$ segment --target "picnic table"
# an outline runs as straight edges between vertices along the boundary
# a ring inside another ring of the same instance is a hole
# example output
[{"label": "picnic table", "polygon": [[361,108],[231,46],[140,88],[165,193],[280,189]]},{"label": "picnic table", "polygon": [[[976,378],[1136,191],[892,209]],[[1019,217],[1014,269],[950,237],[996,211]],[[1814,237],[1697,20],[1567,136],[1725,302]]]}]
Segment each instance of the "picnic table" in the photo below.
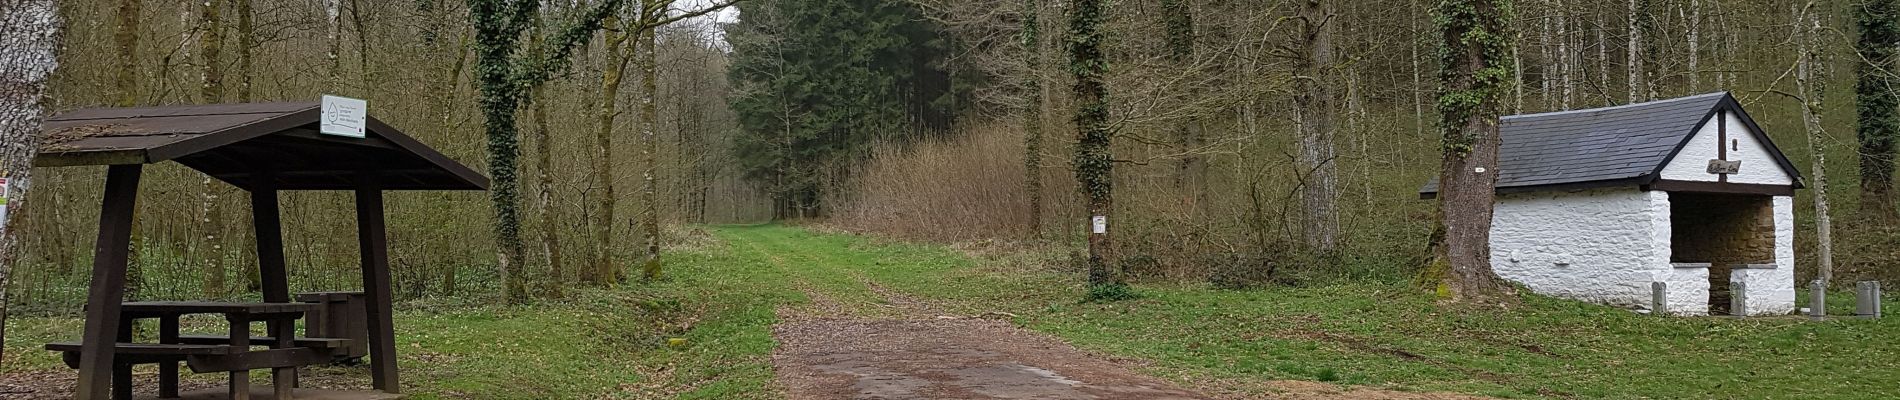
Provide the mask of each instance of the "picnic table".
[{"label": "picnic table", "polygon": [[[124,302],[121,309],[118,339],[111,351],[116,354],[113,370],[113,398],[131,399],[131,366],[138,364],[154,363],[160,365],[159,394],[161,398],[178,398],[178,363],[183,362],[197,373],[227,372],[229,376],[229,393],[232,399],[248,399],[250,394],[250,370],[268,368],[273,370],[273,393],[275,399],[289,399],[296,384],[298,367],[328,362],[333,352],[351,345],[352,340],[340,338],[300,338],[295,335],[295,321],[309,314],[322,312],[323,305],[308,303],[260,303],[185,301]],[[222,315],[229,325],[226,335],[181,335],[179,317],[194,314]],[[134,343],[131,328],[138,319],[158,319],[160,323],[158,343]],[[77,342],[47,344],[46,349],[63,352],[67,363],[77,369],[83,345]],[[267,336],[253,336],[250,329],[253,322],[265,322]],[[265,346],[268,350],[253,350],[254,345]]]},{"label": "picnic table", "polygon": [[[81,342],[51,344],[47,348],[60,351],[78,372],[75,400],[100,400],[130,394],[130,364],[159,363],[168,374],[166,391],[175,391],[176,364],[183,361],[197,371],[231,371],[232,398],[249,398],[247,370],[271,368],[278,388],[294,387],[296,366],[329,360],[327,350],[351,341],[294,337],[294,321],[319,306],[292,303],[287,276],[278,195],[287,191],[353,191],[362,278],[360,324],[369,363],[371,386],[387,395],[401,393],[397,368],[383,195],[390,190],[487,190],[487,178],[357,108],[355,131],[334,126],[350,108],[332,108],[319,102],[295,102],[80,109],[45,118],[35,167],[104,166],[105,176]],[[261,303],[173,302],[124,303],[133,224],[143,165],[173,161],[249,193]],[[219,314],[231,321],[229,334],[222,336],[177,336],[176,317],[187,314]],[[139,318],[158,318],[163,326],[160,343],[131,343],[131,324]],[[267,323],[269,335],[252,337],[248,330],[253,320]],[[388,398],[374,393],[357,393],[348,398]],[[268,350],[251,350],[253,343],[270,344]]]}]

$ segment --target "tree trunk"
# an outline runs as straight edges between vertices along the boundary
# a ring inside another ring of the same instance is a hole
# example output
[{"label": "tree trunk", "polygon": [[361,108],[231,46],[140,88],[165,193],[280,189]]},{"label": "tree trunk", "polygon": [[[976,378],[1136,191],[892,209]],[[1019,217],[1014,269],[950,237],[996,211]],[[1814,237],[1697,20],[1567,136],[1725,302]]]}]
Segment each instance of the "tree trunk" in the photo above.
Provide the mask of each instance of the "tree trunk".
[{"label": "tree trunk", "polygon": [[512,75],[512,57],[520,30],[509,29],[504,6],[500,1],[471,2],[470,17],[475,27],[480,98],[479,104],[485,120],[486,151],[489,159],[488,171],[491,178],[490,196],[495,217],[493,228],[496,242],[498,274],[503,283],[503,302],[521,301],[519,269],[524,246],[519,234],[518,141],[515,112],[518,105],[518,83]]},{"label": "tree trunk", "polygon": [[139,29],[142,0],[119,0],[116,16],[116,24],[114,36],[118,59],[118,67],[115,75],[116,107],[130,107],[138,104],[137,81],[138,76],[136,55],[140,36]]},{"label": "tree trunk", "polygon": [[1831,235],[1831,220],[1826,173],[1826,154],[1823,142],[1826,137],[1821,121],[1825,93],[1820,82],[1827,78],[1817,70],[1823,61],[1820,54],[1823,45],[1821,36],[1823,32],[1820,19],[1815,13],[1815,4],[1811,1],[1797,15],[1798,20],[1796,25],[1799,50],[1797,64],[1797,89],[1802,106],[1801,112],[1812,156],[1811,167],[1818,257],[1816,279],[1832,284],[1833,257]]},{"label": "tree trunk", "polygon": [[[551,134],[547,121],[546,104],[548,100],[544,83],[532,86],[530,94],[531,117],[534,121],[532,133],[535,139],[535,154],[538,207],[541,213],[542,245],[548,264],[546,283],[554,296],[560,296],[566,282],[564,278],[565,273],[556,215],[558,210],[553,203],[553,150]],[[537,18],[531,33],[532,40],[537,43],[545,40],[545,18]],[[537,45],[531,57],[540,58],[545,56]]]},{"label": "tree trunk", "polygon": [[[207,176],[202,179],[199,196],[200,200],[198,228],[202,235],[202,241],[191,247],[199,254],[204,274],[203,293],[207,298],[221,298],[225,284],[225,271],[220,240],[221,226],[218,222],[222,220],[217,207],[216,183],[212,177]],[[221,57],[223,37],[222,19],[220,14],[222,1],[211,0],[201,3],[198,28],[202,30],[199,39],[202,84],[200,96],[203,103],[210,104],[222,103],[224,94],[223,75],[221,68]]]},{"label": "tree trunk", "polygon": [[1694,94],[1701,90],[1700,51],[1701,4],[1699,0],[1689,0],[1689,15],[1686,20],[1688,27],[1686,35],[1687,53],[1687,61],[1689,93]]},{"label": "tree trunk", "polygon": [[1302,226],[1303,236],[1309,249],[1321,252],[1331,252],[1336,246],[1337,228],[1336,202],[1337,198],[1337,173],[1335,137],[1335,116],[1333,88],[1336,84],[1333,39],[1335,22],[1330,7],[1322,0],[1304,0],[1300,15],[1305,56],[1298,64],[1300,92],[1296,96],[1300,133],[1299,169],[1303,210]]},{"label": "tree trunk", "polygon": [[41,101],[46,94],[48,78],[57,67],[56,51],[59,47],[61,22],[53,0],[0,0],[0,178],[5,180],[0,185],[0,349],[4,349],[4,336],[9,300],[7,289],[11,273],[24,249],[18,231],[23,224],[14,224],[27,205],[27,194],[31,185],[32,160],[37,152],[43,114]]},{"label": "tree trunk", "polygon": [[1437,14],[1441,36],[1441,91],[1438,102],[1444,139],[1444,153],[1438,196],[1440,205],[1439,230],[1444,236],[1434,251],[1438,257],[1425,272],[1446,300],[1484,302],[1506,300],[1509,290],[1493,272],[1489,258],[1489,234],[1493,213],[1498,160],[1500,97],[1511,81],[1512,65],[1506,65],[1511,45],[1508,39],[1510,0],[1447,0],[1440,3]]},{"label": "tree trunk", "polygon": [[[631,58],[626,52],[625,44],[630,33],[624,27],[618,30],[603,30],[605,55],[599,92],[600,101],[595,116],[596,120],[595,145],[597,153],[594,168],[595,187],[603,192],[596,198],[598,211],[594,224],[593,240],[596,250],[591,269],[582,275],[583,279],[599,285],[619,280],[613,266],[614,256],[617,252],[612,240],[616,211],[617,196],[615,192],[613,139],[618,106],[618,92],[624,76],[624,71]],[[608,16],[607,25],[619,25],[620,19],[616,16]]]},{"label": "tree trunk", "polygon": [[235,0],[236,5],[238,45],[237,58],[239,81],[237,89],[237,101],[241,103],[252,102],[253,57],[254,47],[256,43],[253,21],[253,0]]},{"label": "tree trunk", "polygon": [[1028,79],[1025,83],[1028,98],[1025,103],[1023,122],[1024,135],[1025,189],[1027,202],[1026,231],[1031,238],[1040,238],[1042,229],[1043,209],[1041,170],[1042,166],[1044,87],[1042,76],[1043,53],[1042,49],[1041,6],[1038,0],[1023,0],[1022,38]]},{"label": "tree trunk", "polygon": [[1643,35],[1638,18],[1644,17],[1638,13],[1638,0],[1628,0],[1627,17],[1626,21],[1628,25],[1627,33],[1628,37],[1626,62],[1628,78],[1628,103],[1636,103],[1645,101],[1646,85],[1643,73],[1644,69],[1642,49]]},{"label": "tree trunk", "polygon": [[1900,94],[1894,86],[1900,85],[1900,79],[1895,79],[1897,57],[1895,43],[1900,43],[1900,5],[1894,0],[1871,0],[1855,8],[1859,33],[1857,49],[1863,62],[1855,64],[1858,77],[1856,92],[1858,120],[1859,166],[1862,214],[1873,217],[1880,221],[1894,221],[1900,212],[1893,189],[1895,168],[1896,138],[1900,138]]},{"label": "tree trunk", "polygon": [[326,53],[328,80],[326,89],[333,91],[341,90],[342,82],[340,50],[341,52],[341,0],[324,0],[326,16],[326,38],[328,47]]},{"label": "tree trunk", "polygon": [[1091,217],[1087,239],[1088,249],[1088,283],[1093,289],[1121,285],[1121,277],[1116,264],[1108,222],[1113,210],[1112,139],[1109,129],[1108,91],[1103,79],[1107,69],[1107,60],[1100,47],[1105,35],[1099,30],[1106,15],[1104,0],[1073,0],[1069,18],[1069,67],[1074,79],[1075,122],[1077,133],[1074,167],[1078,185],[1086,200],[1085,210]]},{"label": "tree trunk", "polygon": [[642,2],[641,12],[643,29],[636,32],[639,42],[636,46],[642,77],[642,84],[640,92],[641,142],[640,149],[642,180],[640,222],[647,246],[645,258],[642,263],[642,279],[649,282],[659,279],[662,273],[661,246],[663,238],[659,222],[657,183],[658,165],[656,154],[659,147],[656,132],[658,128],[657,97],[657,32],[659,21],[670,6],[671,0],[647,0]]}]

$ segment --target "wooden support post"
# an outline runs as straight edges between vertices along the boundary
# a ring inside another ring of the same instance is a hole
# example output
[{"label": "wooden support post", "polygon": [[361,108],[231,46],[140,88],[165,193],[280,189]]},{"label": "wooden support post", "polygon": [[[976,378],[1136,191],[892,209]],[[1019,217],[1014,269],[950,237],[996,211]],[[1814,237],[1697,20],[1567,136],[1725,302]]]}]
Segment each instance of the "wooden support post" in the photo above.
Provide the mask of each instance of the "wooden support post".
[{"label": "wooden support post", "polygon": [[[273,400],[291,400],[298,375],[297,367],[277,367],[272,369],[273,389]],[[296,335],[295,331],[294,320],[286,319],[272,320],[273,325],[268,328],[275,338],[274,349],[296,349],[295,341]]]},{"label": "wooden support post", "polygon": [[287,280],[280,216],[278,192],[273,189],[256,189],[251,191],[252,210],[257,253],[264,303],[286,303],[291,301]]},{"label": "wooden support post", "polygon": [[114,349],[119,331],[132,222],[134,218],[137,189],[142,169],[140,164],[109,165],[102,204],[86,313],[85,325],[78,365],[79,373],[75,398],[79,400],[105,400],[112,394],[110,380],[115,366]]},{"label": "wooden support post", "polygon": [[[261,187],[251,190],[252,213],[263,301],[267,303],[289,303],[291,299],[288,286],[283,244],[278,192],[274,188]],[[294,321],[277,319],[266,320],[266,330],[278,338],[278,342],[272,344],[277,348],[288,348],[294,341]],[[287,389],[296,382],[297,374],[295,368],[275,368],[273,372],[273,382],[278,399],[288,399]]]},{"label": "wooden support post", "polygon": [[1809,312],[1811,319],[1816,320],[1824,319],[1827,315],[1826,296],[1827,284],[1823,281],[1818,279],[1810,282],[1810,287]]},{"label": "wooden support post", "polygon": [[369,335],[371,366],[374,387],[389,393],[400,393],[394,341],[392,304],[382,192],[373,188],[356,189],[355,196],[359,239]]},{"label": "wooden support post", "polygon": [[1667,301],[1668,297],[1667,283],[1660,281],[1652,282],[1652,315],[1664,316],[1669,314]]},{"label": "wooden support post", "polygon": [[[166,361],[159,364],[159,397],[165,399],[179,398],[178,386],[179,372],[177,361]],[[179,319],[178,315],[168,315],[160,318],[160,343],[167,344],[176,344],[180,342]]]},{"label": "wooden support post", "polygon": [[[123,359],[119,359],[114,362],[113,373],[113,398],[121,400],[133,400],[132,364]],[[134,327],[129,321],[121,320],[116,340],[117,342],[128,343],[133,341],[133,333]]]},{"label": "wooden support post", "polygon": [[[226,314],[230,326],[228,332],[229,344],[240,349],[248,349],[250,345],[249,315],[240,313]],[[234,400],[250,400],[250,389],[249,370],[228,371],[229,399]]]}]

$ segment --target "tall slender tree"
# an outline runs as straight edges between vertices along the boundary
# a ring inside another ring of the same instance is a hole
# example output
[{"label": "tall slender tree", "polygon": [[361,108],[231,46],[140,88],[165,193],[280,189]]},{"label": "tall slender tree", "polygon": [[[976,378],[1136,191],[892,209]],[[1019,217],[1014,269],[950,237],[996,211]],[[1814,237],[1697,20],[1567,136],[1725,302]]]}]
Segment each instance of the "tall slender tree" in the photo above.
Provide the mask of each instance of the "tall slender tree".
[{"label": "tall slender tree", "polygon": [[1436,259],[1427,267],[1426,276],[1444,298],[1454,301],[1484,302],[1504,299],[1508,289],[1494,273],[1490,263],[1489,233],[1494,209],[1499,145],[1499,119],[1503,105],[1502,100],[1513,80],[1514,66],[1510,65],[1513,9],[1511,0],[1444,0],[1438,3],[1435,15],[1440,35],[1440,90],[1437,100],[1444,153],[1439,178],[1439,242],[1435,246]]},{"label": "tall slender tree", "polygon": [[56,51],[59,47],[61,22],[54,0],[0,0],[0,179],[4,179],[4,184],[0,184],[0,349],[4,348],[8,298],[7,288],[11,273],[23,250],[18,216],[26,207],[27,194],[31,184],[32,160],[38,149],[43,111],[42,100],[46,93],[48,78],[58,66]]},{"label": "tall slender tree", "polygon": [[1854,7],[1859,36],[1855,46],[1863,62],[1856,64],[1857,81],[1856,88],[1857,131],[1859,142],[1859,165],[1862,213],[1883,220],[1892,221],[1900,212],[1893,189],[1895,165],[1896,140],[1900,140],[1900,93],[1900,79],[1896,79],[1896,61],[1900,61],[1896,47],[1900,40],[1900,0],[1865,0]]},{"label": "tall slender tree", "polygon": [[1812,153],[1811,158],[1812,183],[1818,259],[1816,279],[1824,283],[1831,283],[1833,275],[1833,253],[1830,203],[1826,170],[1826,155],[1824,141],[1827,137],[1822,124],[1823,102],[1826,96],[1825,86],[1826,74],[1821,70],[1828,61],[1822,53],[1824,29],[1814,1],[1810,0],[1805,6],[1800,6],[1796,13],[1795,35],[1798,51],[1795,65],[1797,90],[1796,98],[1800,103],[1800,114],[1807,132],[1806,138]]},{"label": "tall slender tree", "polygon": [[1044,93],[1045,88],[1041,72],[1043,62],[1041,17],[1042,9],[1039,0],[1023,0],[1021,38],[1026,66],[1025,92],[1027,96],[1023,116],[1024,144],[1025,188],[1028,210],[1027,231],[1033,238],[1041,235],[1043,215],[1042,182],[1043,121]]}]

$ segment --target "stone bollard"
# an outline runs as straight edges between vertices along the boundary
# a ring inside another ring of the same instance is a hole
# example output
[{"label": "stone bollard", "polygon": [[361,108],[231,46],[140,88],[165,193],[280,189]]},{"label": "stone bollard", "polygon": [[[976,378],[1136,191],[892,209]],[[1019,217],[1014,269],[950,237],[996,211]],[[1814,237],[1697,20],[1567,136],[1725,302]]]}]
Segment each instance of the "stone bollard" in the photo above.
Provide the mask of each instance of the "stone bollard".
[{"label": "stone bollard", "polygon": [[1749,315],[1747,308],[1747,286],[1745,281],[1735,280],[1730,283],[1730,315],[1737,317],[1745,317]]},{"label": "stone bollard", "polygon": [[1876,281],[1863,281],[1857,282],[1856,293],[1856,309],[1855,314],[1860,317],[1867,318],[1878,318],[1882,315],[1881,304],[1881,295],[1880,282]]},{"label": "stone bollard", "polygon": [[1668,314],[1667,295],[1667,283],[1660,281],[1652,282],[1652,315],[1656,315],[1660,316]]},{"label": "stone bollard", "polygon": [[1824,281],[1818,280],[1811,281],[1810,288],[1809,313],[1812,319],[1819,320],[1826,317],[1826,291],[1827,287]]}]

